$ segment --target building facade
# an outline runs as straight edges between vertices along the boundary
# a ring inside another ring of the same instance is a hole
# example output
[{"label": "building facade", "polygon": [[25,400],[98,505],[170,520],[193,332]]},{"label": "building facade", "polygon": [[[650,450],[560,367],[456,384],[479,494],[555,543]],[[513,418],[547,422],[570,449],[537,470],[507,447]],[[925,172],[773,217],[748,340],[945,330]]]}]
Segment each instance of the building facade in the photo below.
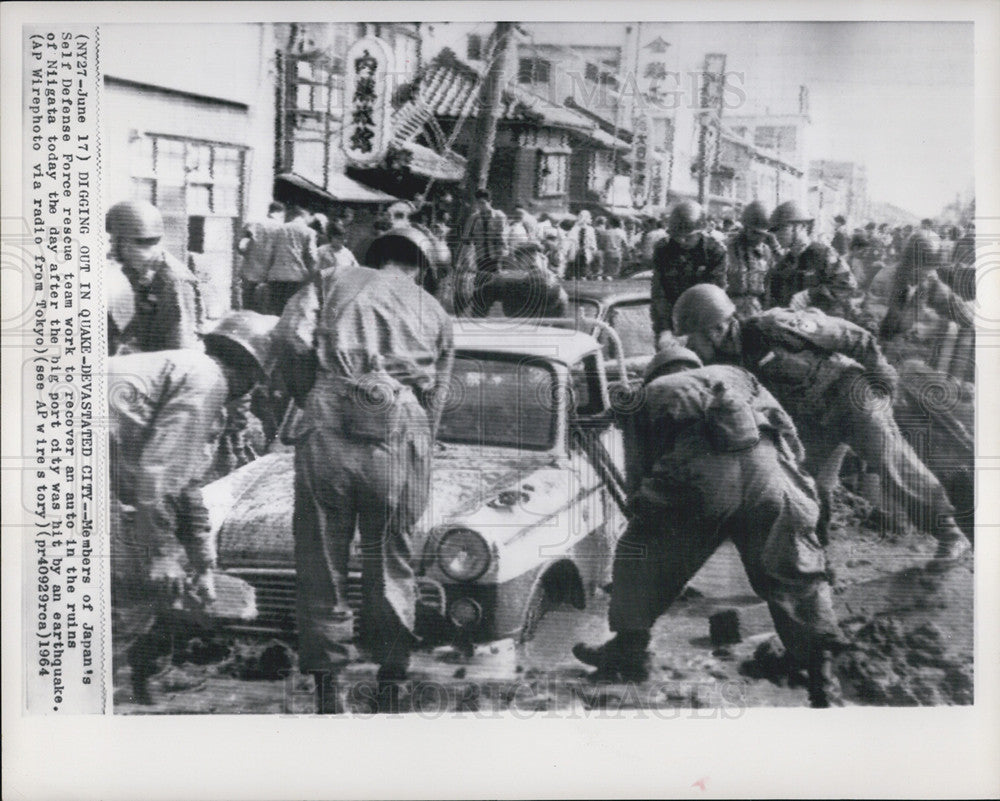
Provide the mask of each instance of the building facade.
[{"label": "building facade", "polygon": [[164,216],[166,249],[190,265],[200,280],[205,316],[216,319],[230,307],[235,291],[233,278],[235,244],[245,218],[265,214],[273,178],[275,116],[274,112],[275,50],[272,27],[260,24],[167,26],[102,24],[103,97],[101,102],[103,130],[102,178],[105,207],[124,199],[146,199],[158,206]]}]

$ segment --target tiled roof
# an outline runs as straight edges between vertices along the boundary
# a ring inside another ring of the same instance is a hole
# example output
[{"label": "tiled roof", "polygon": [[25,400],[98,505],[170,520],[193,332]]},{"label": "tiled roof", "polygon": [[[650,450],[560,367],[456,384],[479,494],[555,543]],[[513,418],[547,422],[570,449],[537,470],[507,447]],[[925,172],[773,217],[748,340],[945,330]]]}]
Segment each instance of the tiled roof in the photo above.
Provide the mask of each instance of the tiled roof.
[{"label": "tiled roof", "polygon": [[[422,102],[427,105],[435,116],[447,118],[463,118],[477,113],[480,75],[475,68],[462,62],[449,50],[444,50],[422,70],[415,84],[402,90],[412,98],[414,89]],[[501,104],[501,120],[531,122],[570,129],[594,139],[603,145],[610,146],[612,138],[599,129],[595,123],[584,115],[562,105],[524,90],[512,83],[504,89]],[[629,147],[626,142],[619,140],[619,147]]]}]

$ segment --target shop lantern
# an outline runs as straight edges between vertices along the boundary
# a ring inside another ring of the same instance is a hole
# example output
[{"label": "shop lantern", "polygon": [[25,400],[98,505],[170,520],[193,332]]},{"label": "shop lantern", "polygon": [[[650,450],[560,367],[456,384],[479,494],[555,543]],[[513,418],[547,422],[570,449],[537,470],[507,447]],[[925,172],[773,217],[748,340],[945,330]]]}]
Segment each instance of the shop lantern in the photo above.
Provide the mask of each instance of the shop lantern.
[{"label": "shop lantern", "polygon": [[345,105],[342,129],[342,147],[349,161],[357,166],[370,166],[381,162],[386,155],[391,137],[391,102],[393,58],[391,50],[385,42],[375,37],[364,37],[353,44],[348,51],[346,60]]}]

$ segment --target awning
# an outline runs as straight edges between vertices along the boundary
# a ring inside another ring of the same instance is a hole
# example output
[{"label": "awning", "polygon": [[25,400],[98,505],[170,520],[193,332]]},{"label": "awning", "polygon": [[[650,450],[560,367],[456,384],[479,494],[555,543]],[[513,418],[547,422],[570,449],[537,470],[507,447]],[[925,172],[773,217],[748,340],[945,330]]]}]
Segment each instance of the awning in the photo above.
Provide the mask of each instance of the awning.
[{"label": "awning", "polygon": [[276,176],[274,196],[278,197],[286,193],[288,189],[305,193],[323,202],[329,203],[388,204],[400,199],[392,195],[366,186],[343,174],[331,175],[326,189],[294,173],[286,173]]},{"label": "awning", "polygon": [[401,145],[401,149],[408,153],[410,157],[407,166],[411,172],[437,181],[456,182],[465,181],[467,162],[463,157],[452,151],[448,151],[444,154],[440,154],[429,148],[414,142],[406,142]]}]

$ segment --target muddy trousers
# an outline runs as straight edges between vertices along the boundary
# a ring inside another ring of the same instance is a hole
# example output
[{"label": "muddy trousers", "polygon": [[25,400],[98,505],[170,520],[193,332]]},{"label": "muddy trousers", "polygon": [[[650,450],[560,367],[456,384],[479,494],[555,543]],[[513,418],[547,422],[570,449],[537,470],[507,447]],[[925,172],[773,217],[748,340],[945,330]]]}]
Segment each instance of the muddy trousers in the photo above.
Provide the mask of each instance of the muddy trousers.
[{"label": "muddy trousers", "polygon": [[639,511],[616,546],[609,623],[613,632],[648,631],[677,598],[685,586],[724,541],[731,538],[737,548],[754,591],[767,602],[778,634],[788,651],[802,664],[839,643],[841,637],[833,609],[825,554],[814,533],[820,509],[810,482],[790,471],[772,443],[766,440],[744,452],[707,454],[688,463],[678,474],[653,476],[644,481],[638,503]]},{"label": "muddy trousers", "polygon": [[350,547],[356,531],[360,534],[362,644],[369,650],[374,660],[390,672],[405,672],[414,637],[416,590],[411,534],[428,501],[431,451],[424,411],[416,405],[403,411],[412,416],[413,426],[404,425],[386,442],[360,441],[346,437],[337,427],[317,428],[304,435],[296,445],[294,524],[300,671],[307,673],[337,671],[351,659],[343,622],[348,605],[348,566]]},{"label": "muddy trousers", "polygon": [[908,520],[921,530],[938,537],[952,535],[956,526],[954,519],[955,510],[944,488],[904,437],[893,416],[891,405],[887,399],[872,398],[870,392],[862,392],[859,384],[848,382],[837,390],[832,405],[822,421],[796,421],[807,455],[807,468],[821,480],[820,492],[831,493],[845,452],[839,445],[846,444],[880,477],[880,508],[898,522]]}]

